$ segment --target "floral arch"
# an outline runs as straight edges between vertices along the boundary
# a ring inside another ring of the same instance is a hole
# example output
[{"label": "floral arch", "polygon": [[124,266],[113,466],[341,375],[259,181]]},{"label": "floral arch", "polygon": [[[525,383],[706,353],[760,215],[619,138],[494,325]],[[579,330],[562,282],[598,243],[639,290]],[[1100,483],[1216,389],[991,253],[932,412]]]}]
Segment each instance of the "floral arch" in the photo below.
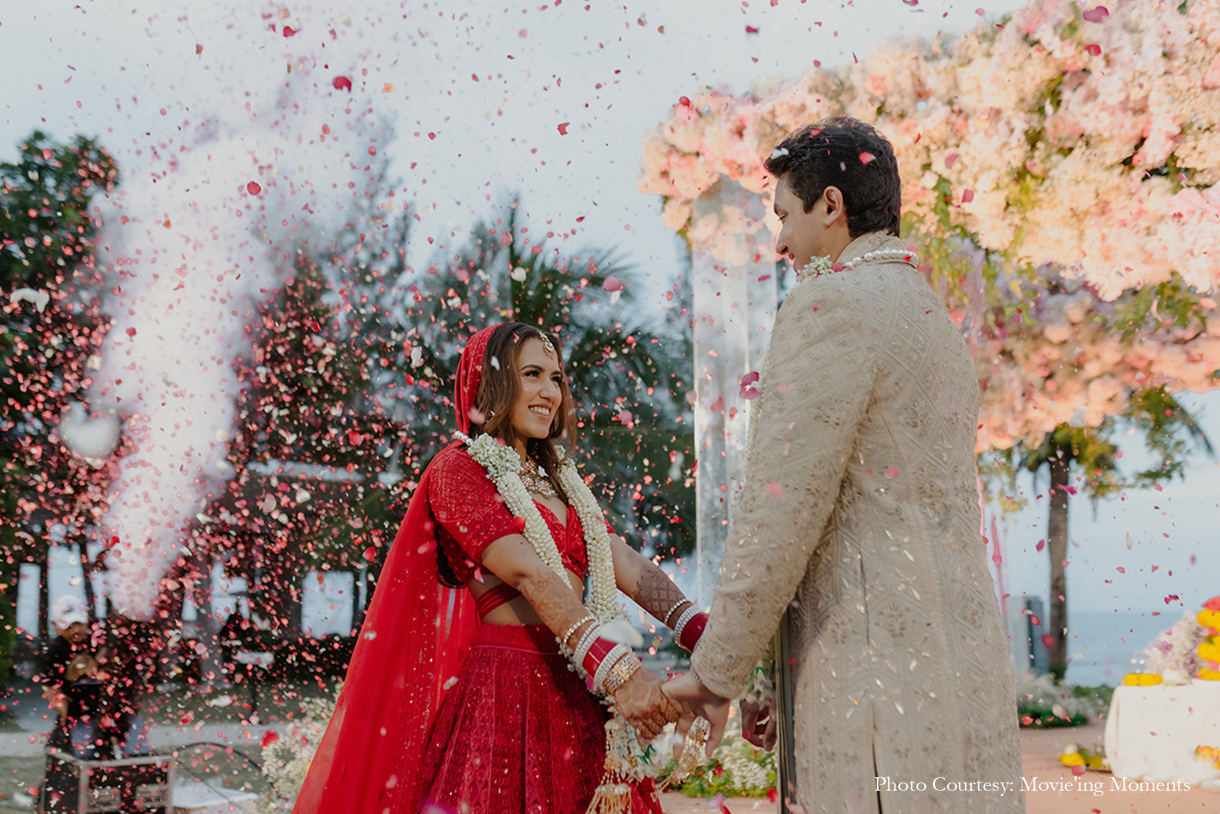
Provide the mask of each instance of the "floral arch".
[{"label": "floral arch", "polygon": [[892,140],[903,180],[904,237],[924,261],[929,282],[940,290],[973,349],[983,394],[978,450],[1001,449],[1039,437],[1062,422],[1092,426],[1123,411],[1132,392],[1147,386],[1196,391],[1214,388],[1220,368],[1220,322],[1213,297],[1220,280],[1220,0],[1130,0],[1114,7],[1041,0],[999,22],[986,22],[959,36],[883,44],[856,65],[814,71],[776,91],[736,97],[711,90],[679,101],[671,118],[643,136],[639,188],[664,198],[662,219],[692,247],[701,590],[714,582],[726,534],[728,499],[741,472],[748,385],[768,338],[776,296],[769,202],[763,160],[789,131],[830,115],[847,114],[873,124]]}]

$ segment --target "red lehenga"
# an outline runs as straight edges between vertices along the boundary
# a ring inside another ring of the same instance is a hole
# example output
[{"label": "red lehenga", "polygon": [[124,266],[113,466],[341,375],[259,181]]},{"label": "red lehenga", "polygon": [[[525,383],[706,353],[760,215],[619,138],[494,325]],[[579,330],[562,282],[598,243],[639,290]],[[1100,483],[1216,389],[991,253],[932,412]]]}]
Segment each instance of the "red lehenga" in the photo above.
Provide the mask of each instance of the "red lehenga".
[{"label": "red lehenga", "polygon": [[[483,549],[494,540],[519,531],[484,470],[456,442],[437,455],[425,471],[388,557],[360,634],[340,697],[294,809],[295,814],[584,814],[603,773],[606,711],[569,667],[552,632],[540,625],[513,626],[481,625],[475,603],[467,589],[442,585],[441,564],[446,582],[462,585],[481,576],[477,566]],[[459,426],[467,431],[490,327],[469,340],[459,367],[456,398]],[[580,575],[587,569],[583,532],[575,510],[569,510],[564,525],[543,506],[541,511],[567,567]],[[662,814],[651,780],[633,787],[631,814]],[[480,600],[483,612],[516,593],[508,588]]]}]

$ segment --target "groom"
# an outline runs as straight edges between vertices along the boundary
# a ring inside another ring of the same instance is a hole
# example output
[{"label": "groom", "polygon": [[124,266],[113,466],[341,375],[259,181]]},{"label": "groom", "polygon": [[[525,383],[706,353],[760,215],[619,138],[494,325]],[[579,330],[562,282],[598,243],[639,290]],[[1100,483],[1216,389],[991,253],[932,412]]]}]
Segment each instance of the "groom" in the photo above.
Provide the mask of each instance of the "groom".
[{"label": "groom", "polygon": [[1024,812],[1013,669],[982,541],[974,449],[979,407],[978,377],[961,334],[898,236],[901,182],[891,144],[876,130],[853,119],[835,118],[798,130],[775,150],[764,166],[776,180],[775,211],[782,224],[776,247],[798,269],[798,279],[778,313],[751,420],[757,422],[708,624],[692,658],[692,671],[666,685],[666,693],[686,709],[683,727],[698,713],[714,724],[709,750],[721,736],[728,709],[774,638],[778,705],[741,706],[746,739],[770,749],[781,735],[781,781],[785,812]]}]

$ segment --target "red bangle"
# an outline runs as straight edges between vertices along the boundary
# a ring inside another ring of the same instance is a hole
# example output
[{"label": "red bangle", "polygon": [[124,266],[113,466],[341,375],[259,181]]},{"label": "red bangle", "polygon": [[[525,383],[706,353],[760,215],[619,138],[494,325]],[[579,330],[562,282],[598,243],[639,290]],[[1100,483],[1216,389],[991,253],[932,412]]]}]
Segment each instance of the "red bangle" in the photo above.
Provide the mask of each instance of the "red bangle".
[{"label": "red bangle", "polygon": [[606,658],[610,651],[615,645],[615,643],[600,637],[596,639],[587,652],[582,662],[585,671],[591,676],[595,674],[602,661]]},{"label": "red bangle", "polygon": [[693,652],[705,629],[708,619],[707,613],[698,613],[686,623],[679,638],[679,645],[689,652]]}]

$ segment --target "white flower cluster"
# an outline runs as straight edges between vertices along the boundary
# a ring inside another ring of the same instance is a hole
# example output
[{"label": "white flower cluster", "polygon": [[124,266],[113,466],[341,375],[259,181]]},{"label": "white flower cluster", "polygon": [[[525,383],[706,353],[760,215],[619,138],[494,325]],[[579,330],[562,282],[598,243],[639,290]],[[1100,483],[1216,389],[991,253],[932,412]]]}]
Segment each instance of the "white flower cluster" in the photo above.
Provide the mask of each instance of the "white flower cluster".
[{"label": "white flower cluster", "polygon": [[1168,280],[1174,271],[1201,292],[1220,284],[1215,242],[1220,215],[1220,0],[1138,0],[1110,5],[1106,13],[1061,0],[1037,0],[998,26],[988,23],[957,37],[883,44],[858,63],[835,70],[817,70],[771,96],[737,98],[710,91],[675,106],[672,117],[642,141],[640,190],[665,196],[664,223],[686,234],[695,249],[717,244],[716,230],[734,228],[735,218],[706,216],[707,223],[691,222],[691,202],[726,177],[757,193],[765,192],[763,161],[789,131],[828,115],[845,113],[875,125],[892,140],[904,182],[903,207],[926,224],[941,219],[936,210],[947,202],[949,225],[963,228],[983,247],[1033,265],[1063,263],[1110,301],[1126,290]]},{"label": "white flower cluster", "polygon": [[1072,691],[1072,686],[1067,684],[1056,684],[1053,677],[1049,674],[1034,675],[1029,672],[1017,677],[1016,686],[1016,695],[1018,707],[1031,707],[1052,709],[1056,715],[1066,718],[1082,715],[1090,719],[1094,719],[1104,711],[1093,696],[1077,696]]},{"label": "white flower cluster", "polygon": [[252,802],[246,810],[252,814],[291,814],[304,782],[318,745],[333,714],[340,689],[336,688],[334,696],[310,699],[304,702],[301,716],[290,728],[287,734],[264,747],[262,751],[262,772],[271,784],[269,790]]},{"label": "white flower cluster", "polygon": [[[1126,339],[1108,323],[1113,307],[1074,281],[1067,281],[1067,289],[1056,293],[1044,292],[994,328],[982,329],[976,314],[974,327],[966,334],[983,389],[976,451],[1006,449],[1023,440],[1035,440],[1062,423],[1098,427],[1105,417],[1123,413],[1131,393],[1150,387],[1165,386],[1168,391],[1204,392],[1218,386],[1213,374],[1220,366],[1220,314],[1208,317],[1206,325],[1195,317],[1185,328],[1157,323]],[[1206,298],[1201,302],[1206,308],[1215,304]],[[953,313],[961,321],[967,314]]]},{"label": "white flower cluster", "polygon": [[728,718],[723,739],[711,757],[702,756],[699,764],[706,770],[719,766],[725,774],[720,781],[725,794],[760,797],[775,785],[771,777],[777,773],[776,752],[763,750],[750,744],[742,735],[741,719],[738,715]]},{"label": "white flower cluster", "polygon": [[1196,613],[1186,609],[1181,620],[1157,635],[1156,639],[1144,650],[1145,662],[1145,672],[1159,674],[1166,684],[1188,684],[1202,666],[1196,647],[1207,639],[1207,629],[1198,624]]},{"label": "white flower cluster", "polygon": [[776,688],[774,678],[774,660],[770,655],[768,651],[752,670],[741,698],[748,702],[759,704],[774,705],[776,701]]}]

